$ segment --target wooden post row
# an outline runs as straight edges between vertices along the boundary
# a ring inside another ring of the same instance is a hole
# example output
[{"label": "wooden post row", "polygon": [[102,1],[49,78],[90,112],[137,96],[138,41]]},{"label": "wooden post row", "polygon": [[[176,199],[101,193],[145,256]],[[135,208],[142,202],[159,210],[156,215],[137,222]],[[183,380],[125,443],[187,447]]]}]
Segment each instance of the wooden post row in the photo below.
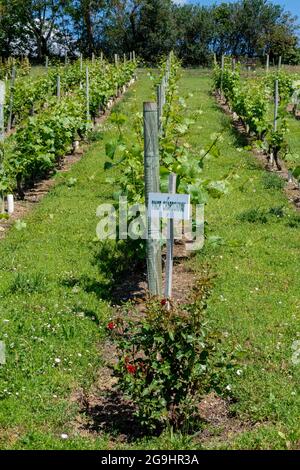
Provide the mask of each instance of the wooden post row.
[{"label": "wooden post row", "polygon": [[[145,182],[145,196],[146,206],[148,208],[149,192],[159,192],[160,188],[159,173],[160,166],[159,161],[158,123],[157,122],[158,116],[157,103],[149,102],[145,102],[143,106],[144,130],[144,160]],[[160,221],[151,219],[148,213],[147,218],[147,264],[148,286],[150,295],[155,296],[162,296],[162,269],[160,236]]]}]

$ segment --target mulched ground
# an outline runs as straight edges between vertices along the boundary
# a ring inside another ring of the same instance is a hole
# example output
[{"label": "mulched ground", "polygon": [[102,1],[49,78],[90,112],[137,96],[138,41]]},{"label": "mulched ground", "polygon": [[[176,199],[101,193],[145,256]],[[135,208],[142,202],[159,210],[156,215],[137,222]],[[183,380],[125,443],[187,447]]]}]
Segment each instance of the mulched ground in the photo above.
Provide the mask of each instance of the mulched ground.
[{"label": "mulched ground", "polygon": [[[79,390],[72,398],[80,407],[80,412],[74,424],[75,432],[86,437],[95,437],[105,433],[111,434],[111,446],[118,442],[129,443],[144,436],[149,435],[149,431],[142,428],[134,415],[135,409],[134,403],[126,400],[115,388],[116,380],[113,376],[111,367],[117,362],[117,353],[113,344],[108,340],[100,346],[99,356],[103,362],[98,374],[98,379],[90,391]],[[250,423],[245,423],[230,414],[230,402],[212,393],[203,398],[199,405],[199,427],[204,429],[195,436],[196,441],[203,445],[213,442],[222,442],[232,438],[242,432],[254,426]],[[173,273],[174,301],[182,304],[187,302],[192,289],[199,277],[199,273],[190,268],[192,260],[187,252],[183,243],[175,244],[174,256],[175,260]],[[142,316],[145,309],[145,303],[148,297],[146,279],[146,272],[142,271],[126,278],[122,283],[122,289],[115,291],[114,299],[121,302],[129,300],[135,304],[137,314]],[[116,305],[116,315],[120,308]],[[159,435],[160,429],[155,434]]]}]

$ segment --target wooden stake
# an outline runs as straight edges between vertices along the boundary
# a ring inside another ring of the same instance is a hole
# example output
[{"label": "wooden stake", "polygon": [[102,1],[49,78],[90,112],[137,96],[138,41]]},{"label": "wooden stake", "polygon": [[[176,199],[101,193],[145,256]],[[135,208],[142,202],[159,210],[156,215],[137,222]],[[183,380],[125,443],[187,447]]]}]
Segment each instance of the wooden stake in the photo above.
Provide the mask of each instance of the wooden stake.
[{"label": "wooden stake", "polygon": [[14,212],[14,195],[12,194],[8,194],[7,197],[7,211],[9,215],[13,214]]},{"label": "wooden stake", "polygon": [[[148,196],[150,192],[159,192],[160,188],[159,171],[160,166],[159,161],[158,127],[157,120],[158,116],[157,103],[149,102],[144,102],[143,108],[144,124],[144,160],[145,182],[145,195],[146,207],[148,207]],[[147,221],[148,221],[147,230],[148,235],[147,240],[147,262],[148,286],[150,295],[155,296],[162,296],[162,270],[161,249],[159,233],[160,220],[153,220],[148,214]]]},{"label": "wooden stake", "polygon": [[269,72],[270,64],[270,56],[271,55],[267,54],[266,63],[266,71]]},{"label": "wooden stake", "polygon": [[[278,127],[278,118],[279,100],[279,82],[277,79],[275,82],[275,89],[274,108],[274,121],[273,126],[274,132],[276,132]],[[273,167],[274,162],[274,158],[273,151],[270,156],[270,162]]]},{"label": "wooden stake", "polygon": [[[5,135],[4,116],[5,94],[5,82],[1,81],[0,82],[0,146],[2,146],[4,141]],[[4,200],[4,194],[1,190],[0,195],[0,212],[2,215],[5,211]],[[0,154],[0,172],[2,169],[2,151]],[[1,148],[0,151],[2,150]]]},{"label": "wooden stake", "polygon": [[57,77],[57,98],[59,99],[61,96],[61,78],[59,74]]},{"label": "wooden stake", "polygon": [[5,95],[5,90],[6,92],[5,86],[5,82],[1,81],[0,82],[0,142],[3,142],[4,140],[5,134],[4,115]]},{"label": "wooden stake", "polygon": [[87,118],[87,122],[91,121],[90,120],[90,105],[89,88],[89,68],[87,65],[86,70],[86,104]]},{"label": "wooden stake", "polygon": [[163,77],[161,87],[161,99],[162,113],[163,115],[163,107],[165,106],[166,102],[166,82],[165,77]]},{"label": "wooden stake", "polygon": [[159,133],[161,132],[162,124],[163,111],[162,94],[162,86],[161,84],[157,86],[157,96],[158,114],[158,129]]},{"label": "wooden stake", "polygon": [[274,130],[276,133],[277,129],[278,119],[279,99],[279,82],[277,79],[275,82],[275,92],[274,109]]},{"label": "wooden stake", "polygon": [[[172,295],[172,291],[173,269],[174,242],[174,219],[169,219],[168,222],[167,231],[168,235],[167,244],[166,269],[165,299],[171,300]],[[176,194],[176,174],[173,173],[169,175],[169,194]],[[168,308],[170,308],[170,305],[168,301]]]},{"label": "wooden stake", "polygon": [[14,93],[14,89],[16,76],[16,70],[14,66],[12,69],[12,75],[10,87],[10,97],[9,112],[9,116],[8,121],[7,130],[10,131],[12,127],[13,113]]},{"label": "wooden stake", "polygon": [[222,96],[223,93],[223,79],[225,64],[225,58],[224,54],[222,54],[221,63],[221,75],[220,92]]}]

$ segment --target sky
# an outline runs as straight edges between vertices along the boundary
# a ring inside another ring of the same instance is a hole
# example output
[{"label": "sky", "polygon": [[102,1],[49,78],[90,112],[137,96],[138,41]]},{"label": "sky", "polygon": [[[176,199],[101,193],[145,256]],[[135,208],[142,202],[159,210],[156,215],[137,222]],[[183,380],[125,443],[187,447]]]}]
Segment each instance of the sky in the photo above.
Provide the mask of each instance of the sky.
[{"label": "sky", "polygon": [[[279,4],[283,6],[287,10],[300,17],[300,0],[272,0],[273,3]],[[174,1],[179,4],[192,3],[197,3],[201,5],[210,5],[214,3],[222,3],[222,1],[229,1],[227,0],[180,0]],[[228,0],[231,1],[235,1],[233,0]]]}]

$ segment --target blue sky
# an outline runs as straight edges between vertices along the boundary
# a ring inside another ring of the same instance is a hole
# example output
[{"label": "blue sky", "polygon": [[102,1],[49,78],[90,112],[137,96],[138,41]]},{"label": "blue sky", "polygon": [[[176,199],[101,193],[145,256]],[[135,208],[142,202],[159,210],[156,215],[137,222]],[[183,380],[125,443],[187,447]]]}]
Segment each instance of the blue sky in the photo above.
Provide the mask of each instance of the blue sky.
[{"label": "blue sky", "polygon": [[[273,0],[273,3],[276,3],[281,5],[294,14],[300,17],[300,6],[299,4],[300,0]],[[210,0],[177,0],[177,3],[183,3],[181,4],[188,3],[196,3],[204,5],[209,5],[215,3],[220,3],[223,1],[229,1],[227,0],[218,0],[214,1]],[[235,1],[233,0],[228,0],[231,1]]]}]

